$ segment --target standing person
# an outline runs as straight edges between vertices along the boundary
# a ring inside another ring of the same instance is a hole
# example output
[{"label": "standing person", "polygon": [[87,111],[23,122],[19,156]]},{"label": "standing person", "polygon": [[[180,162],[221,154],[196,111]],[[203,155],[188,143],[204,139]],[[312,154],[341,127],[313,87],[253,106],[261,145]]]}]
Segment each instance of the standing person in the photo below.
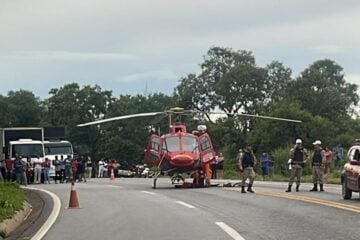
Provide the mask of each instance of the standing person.
[{"label": "standing person", "polygon": [[262,173],[263,181],[265,181],[267,176],[269,175],[269,164],[270,160],[267,154],[264,152],[260,158],[261,167]]},{"label": "standing person", "polygon": [[96,178],[96,172],[97,166],[95,160],[92,160],[92,167],[91,176],[92,178]]},{"label": "standing person", "polygon": [[71,155],[68,155],[66,159],[65,160],[65,177],[66,183],[70,182],[72,176],[71,163]]},{"label": "standing person", "polygon": [[6,176],[5,163],[5,159],[0,159],[0,179],[1,181],[5,181],[6,177],[5,174]]},{"label": "standing person", "polygon": [[41,176],[43,160],[38,156],[37,156],[34,161],[34,183],[36,184],[40,184],[41,182]]},{"label": "standing person", "polygon": [[85,183],[86,181],[85,172],[85,168],[86,162],[84,158],[83,159],[83,155],[78,162],[78,170],[77,168],[78,174],[78,178],[79,182],[82,182],[84,180]]},{"label": "standing person", "polygon": [[54,162],[55,170],[55,184],[57,184],[57,181],[61,181],[61,161],[59,160],[57,155],[56,154]]},{"label": "standing person", "polygon": [[74,157],[71,162],[71,169],[73,174],[72,179],[73,182],[76,182],[77,177],[78,165],[77,159]]},{"label": "standing person", "polygon": [[25,170],[26,168],[25,172],[27,180],[27,181],[28,184],[32,184],[34,181],[34,165],[31,159],[31,157],[27,157],[27,159],[25,163],[26,163],[25,166]]},{"label": "standing person", "polygon": [[91,176],[92,168],[92,164],[91,157],[89,156],[87,157],[86,166],[86,178],[90,178]]},{"label": "standing person", "polygon": [[16,183],[20,185],[22,181],[23,165],[21,159],[21,155],[20,157],[17,153],[14,161],[14,169],[16,177]]},{"label": "standing person", "polygon": [[43,164],[44,179],[44,183],[50,184],[50,179],[49,175],[50,167],[50,160],[47,158],[45,158],[45,160]]},{"label": "standing person", "polygon": [[335,169],[339,169],[341,164],[341,160],[343,156],[344,152],[343,148],[342,148],[341,144],[339,144],[334,148],[333,153],[335,157]]},{"label": "standing person", "polygon": [[63,155],[60,156],[61,170],[61,181],[59,182],[64,183],[66,178],[65,174],[66,170],[66,163]]},{"label": "standing person", "polygon": [[222,153],[219,153],[219,155],[217,159],[216,160],[216,166],[217,164],[216,171],[216,175],[218,179],[223,179],[223,171],[224,157]]},{"label": "standing person", "polygon": [[256,158],[253,152],[250,144],[247,144],[243,152],[244,153],[240,155],[240,170],[243,171],[242,174],[242,182],[241,184],[242,188],[241,193],[246,193],[245,188],[245,183],[248,178],[249,178],[249,182],[248,186],[247,191],[251,193],[255,193],[252,189],[253,184],[255,177],[254,167],[256,164]]},{"label": "standing person", "polygon": [[237,156],[236,159],[236,164],[235,169],[237,173],[239,179],[241,179],[241,175],[242,171],[240,166],[241,166],[240,160],[240,156],[243,154],[243,150],[241,149],[240,148]]},{"label": "standing person", "polygon": [[114,160],[113,167],[114,171],[114,175],[117,179],[119,177],[119,173],[120,165],[119,161]]},{"label": "standing person", "polygon": [[286,192],[291,192],[292,185],[296,177],[296,191],[299,192],[299,189],[301,181],[302,171],[307,160],[308,156],[307,151],[302,145],[302,140],[297,138],[295,146],[290,150],[290,154],[291,166],[291,175],[289,181],[288,190],[287,188]]},{"label": "standing person", "polygon": [[325,155],[326,161],[325,166],[325,170],[324,172],[325,174],[330,173],[331,169],[331,164],[333,160],[333,153],[329,147],[326,147],[325,150]]},{"label": "standing person", "polygon": [[210,168],[212,172],[212,174],[211,178],[213,179],[217,179],[217,170],[216,172],[217,168],[217,164],[216,160],[214,160],[210,162]]},{"label": "standing person", "polygon": [[6,180],[10,182],[13,180],[13,175],[14,163],[12,159],[7,155],[6,154],[5,160],[6,176]]},{"label": "standing person", "polygon": [[107,173],[108,171],[107,175],[110,179],[111,178],[111,174],[114,169],[113,168],[113,160],[109,160],[107,168]]},{"label": "standing person", "polygon": [[104,163],[103,174],[104,179],[105,178],[110,177],[109,170],[108,172],[109,161],[107,160],[106,159]]},{"label": "standing person", "polygon": [[275,160],[271,152],[269,154],[268,152],[269,160],[269,176],[270,180],[273,180],[274,170]]},{"label": "standing person", "polygon": [[2,172],[5,172],[4,161],[5,160],[0,160],[0,181],[5,181],[5,174]]},{"label": "standing person", "polygon": [[104,174],[104,162],[100,160],[98,165],[99,165],[98,177],[101,178],[103,178]]},{"label": "standing person", "polygon": [[318,191],[317,185],[319,182],[320,187],[320,191],[324,191],[323,186],[324,165],[326,162],[325,151],[322,149],[320,140],[316,140],[313,144],[315,149],[314,152],[312,159],[312,174],[314,187],[309,191]]}]

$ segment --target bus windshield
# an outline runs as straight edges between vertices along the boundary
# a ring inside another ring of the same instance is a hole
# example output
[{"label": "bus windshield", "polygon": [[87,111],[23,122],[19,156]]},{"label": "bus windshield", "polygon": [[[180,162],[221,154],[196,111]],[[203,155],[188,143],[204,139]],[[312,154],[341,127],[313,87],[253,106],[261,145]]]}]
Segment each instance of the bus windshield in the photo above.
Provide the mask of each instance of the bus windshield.
[{"label": "bus windshield", "polygon": [[45,155],[72,155],[73,153],[72,147],[71,144],[61,143],[46,143],[45,146]]},{"label": "bus windshield", "polygon": [[29,157],[44,157],[43,149],[43,145],[41,144],[14,144],[16,145],[12,145],[12,156],[13,158],[16,157],[16,154],[20,155],[18,156]]}]

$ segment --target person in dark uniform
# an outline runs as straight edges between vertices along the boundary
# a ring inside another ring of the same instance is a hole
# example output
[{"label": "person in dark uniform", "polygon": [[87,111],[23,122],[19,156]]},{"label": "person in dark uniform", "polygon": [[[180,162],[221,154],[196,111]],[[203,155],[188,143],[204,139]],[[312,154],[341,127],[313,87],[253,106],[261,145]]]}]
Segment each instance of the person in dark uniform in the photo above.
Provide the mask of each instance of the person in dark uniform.
[{"label": "person in dark uniform", "polygon": [[302,145],[302,140],[297,138],[295,146],[290,150],[291,174],[289,182],[288,188],[285,192],[291,192],[292,185],[296,177],[296,190],[298,193],[300,187],[302,172],[304,165],[307,161],[308,156],[307,151]]},{"label": "person in dark uniform", "polygon": [[245,183],[248,178],[249,182],[248,186],[247,191],[251,193],[255,193],[252,189],[253,184],[255,177],[254,167],[256,164],[256,158],[252,150],[251,145],[247,144],[246,147],[242,153],[241,153],[239,161],[240,163],[240,171],[242,171],[242,181],[241,186],[242,188],[241,193],[246,193],[245,188]]},{"label": "person in dark uniform", "polygon": [[61,161],[59,160],[57,155],[56,154],[54,162],[55,170],[55,183],[56,185],[58,180],[60,182],[62,178],[61,171]]},{"label": "person in dark uniform", "polygon": [[314,187],[309,191],[318,191],[317,185],[319,182],[320,187],[320,191],[324,191],[323,186],[323,182],[324,182],[323,178],[326,160],[325,154],[325,150],[322,149],[320,140],[316,140],[313,144],[315,148],[314,153],[312,159],[312,174]]}]

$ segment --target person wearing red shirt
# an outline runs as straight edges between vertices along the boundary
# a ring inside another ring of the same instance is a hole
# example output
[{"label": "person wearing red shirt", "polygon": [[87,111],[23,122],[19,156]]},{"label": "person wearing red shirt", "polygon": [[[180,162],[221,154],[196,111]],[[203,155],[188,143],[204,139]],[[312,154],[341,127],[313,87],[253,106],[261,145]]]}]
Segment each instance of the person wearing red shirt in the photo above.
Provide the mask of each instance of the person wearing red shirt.
[{"label": "person wearing red shirt", "polygon": [[77,177],[78,162],[76,158],[74,158],[71,162],[71,167],[73,175],[72,181],[76,182],[76,180],[78,176]]},{"label": "person wearing red shirt", "polygon": [[324,172],[325,174],[330,173],[330,167],[333,160],[333,153],[327,146],[325,149],[325,155],[326,159],[325,166],[325,170]]},{"label": "person wearing red shirt", "polygon": [[13,179],[13,174],[14,164],[12,159],[8,156],[6,156],[5,161],[5,166],[6,174],[5,179],[8,181],[12,181]]}]

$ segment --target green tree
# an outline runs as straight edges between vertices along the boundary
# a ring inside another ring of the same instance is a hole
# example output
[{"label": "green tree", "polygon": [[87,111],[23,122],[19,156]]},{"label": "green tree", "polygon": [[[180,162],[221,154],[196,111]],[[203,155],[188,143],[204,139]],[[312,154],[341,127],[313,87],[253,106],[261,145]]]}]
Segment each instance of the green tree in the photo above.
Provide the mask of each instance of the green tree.
[{"label": "green tree", "polygon": [[266,91],[266,95],[268,99],[269,103],[273,104],[282,100],[286,97],[286,92],[288,84],[292,81],[291,74],[292,74],[292,70],[288,67],[284,66],[281,62],[276,61],[272,61],[271,63],[266,66],[267,75],[268,81],[268,85]]},{"label": "green tree", "polygon": [[293,144],[296,138],[302,138],[306,147],[312,147],[312,142],[319,139],[326,145],[330,145],[334,144],[333,137],[339,130],[334,124],[327,119],[319,116],[314,116],[308,111],[301,108],[301,105],[295,102],[281,102],[273,106],[272,112],[269,115],[286,118],[300,119],[304,122],[300,124],[296,123],[291,123],[263,120],[257,120],[254,130],[250,134],[249,140],[254,144],[256,144],[260,151],[269,151],[281,147],[285,147]]},{"label": "green tree", "polygon": [[[176,88],[176,93],[182,103],[187,106],[203,111],[208,111],[217,107],[228,112],[233,112],[236,108],[236,106],[230,106],[224,102],[226,102],[224,94],[229,96],[228,92],[224,93],[224,90],[230,90],[231,85],[235,85],[239,82],[236,78],[234,83],[232,82],[234,73],[224,79],[223,77],[235,67],[242,65],[242,68],[247,71],[247,74],[253,74],[255,66],[255,59],[251,52],[241,50],[239,51],[235,51],[229,48],[212,47],[204,57],[204,61],[200,64],[201,72],[199,75],[191,74],[181,79],[179,84]],[[252,78],[256,78],[256,76],[251,76]],[[245,76],[246,72],[242,75]],[[223,86],[227,84],[229,86]]]},{"label": "green tree", "polygon": [[65,126],[67,138],[74,144],[76,150],[80,153],[89,153],[93,155],[96,148],[97,141],[100,133],[97,126],[93,126],[82,128],[77,127],[77,124],[87,122],[98,120],[106,114],[108,106],[110,105],[113,100],[111,91],[102,91],[99,86],[86,86],[82,88],[77,83],[72,83],[59,88],[51,89],[50,93],[51,97],[44,102],[47,110],[43,123],[44,125],[59,126]]},{"label": "green tree", "polygon": [[39,126],[42,116],[43,110],[40,101],[32,92],[24,90],[20,90],[18,91],[10,91],[6,97],[0,96],[0,123],[2,127],[34,127]]},{"label": "green tree", "polygon": [[302,106],[302,107],[310,112],[314,115],[318,115],[329,119],[338,124],[349,118],[348,113],[353,109],[350,107],[357,105],[359,100],[359,97],[357,93],[357,85],[348,83],[345,81],[343,69],[342,67],[333,61],[325,59],[327,60],[320,60],[315,62],[302,72],[300,77],[296,81],[292,81],[287,90],[288,95],[288,99],[298,101]]}]

